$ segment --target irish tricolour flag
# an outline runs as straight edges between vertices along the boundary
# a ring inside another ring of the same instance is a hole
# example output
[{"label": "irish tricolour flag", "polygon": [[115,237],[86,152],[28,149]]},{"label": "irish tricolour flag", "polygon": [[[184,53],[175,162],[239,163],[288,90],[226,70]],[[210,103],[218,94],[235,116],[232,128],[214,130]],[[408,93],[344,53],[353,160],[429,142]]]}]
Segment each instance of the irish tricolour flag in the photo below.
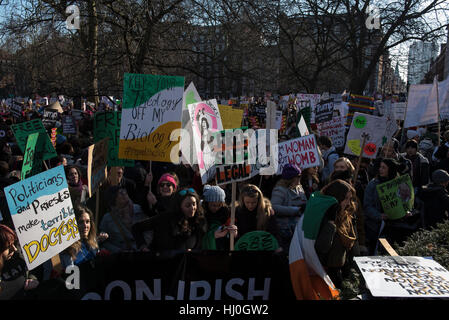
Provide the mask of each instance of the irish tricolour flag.
[{"label": "irish tricolour flag", "polygon": [[297,224],[290,246],[289,253],[289,258],[290,274],[293,288],[297,299],[302,300],[337,299],[339,294],[338,291],[327,274],[319,259],[315,250],[315,243],[323,216],[328,208],[337,202],[335,198],[323,195],[318,191],[312,194],[307,204],[306,211]]}]

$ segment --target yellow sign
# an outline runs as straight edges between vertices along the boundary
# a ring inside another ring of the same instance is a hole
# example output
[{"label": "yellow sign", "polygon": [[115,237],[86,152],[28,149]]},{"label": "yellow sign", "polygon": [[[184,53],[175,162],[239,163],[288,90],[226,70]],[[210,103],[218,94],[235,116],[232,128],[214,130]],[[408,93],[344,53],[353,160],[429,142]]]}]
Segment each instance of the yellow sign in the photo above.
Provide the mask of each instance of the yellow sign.
[{"label": "yellow sign", "polygon": [[224,130],[229,129],[240,128],[243,118],[243,110],[241,109],[235,109],[230,106],[224,105],[218,105],[222,122],[223,128]]}]

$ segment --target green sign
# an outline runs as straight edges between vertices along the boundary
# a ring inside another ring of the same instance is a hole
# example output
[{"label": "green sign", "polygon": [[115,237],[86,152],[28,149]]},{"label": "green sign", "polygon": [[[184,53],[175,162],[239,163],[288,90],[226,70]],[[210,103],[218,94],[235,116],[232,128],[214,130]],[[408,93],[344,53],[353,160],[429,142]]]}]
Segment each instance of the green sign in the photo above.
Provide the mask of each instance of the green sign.
[{"label": "green sign", "polygon": [[235,251],[273,251],[279,248],[278,242],[273,235],[267,232],[263,231],[253,231],[247,233],[240,238],[237,242],[235,246]]},{"label": "green sign", "polygon": [[413,209],[414,201],[414,190],[410,176],[407,174],[376,186],[381,204],[385,214],[392,220],[397,219],[404,217],[407,213]]},{"label": "green sign", "polygon": [[134,166],[134,160],[122,159],[118,159],[119,146],[120,134],[121,112],[111,112],[99,112],[95,113],[94,120],[94,142],[96,143],[105,138],[109,136],[108,153],[108,166],[114,167],[115,166],[125,166],[130,167]]},{"label": "green sign", "polygon": [[38,152],[39,149],[41,149],[41,146],[44,141],[43,139],[38,139],[42,136],[38,132],[31,134],[28,138],[25,150],[24,155],[23,163],[21,173],[21,180],[25,180],[27,178],[35,175],[42,172],[42,152]]},{"label": "green sign", "polygon": [[37,132],[42,134],[44,140],[42,149],[43,151],[43,160],[47,160],[57,156],[56,150],[53,145],[41,120],[38,119],[31,120],[12,125],[11,128],[16,138],[20,150],[24,153],[26,148],[28,136],[32,134]]}]

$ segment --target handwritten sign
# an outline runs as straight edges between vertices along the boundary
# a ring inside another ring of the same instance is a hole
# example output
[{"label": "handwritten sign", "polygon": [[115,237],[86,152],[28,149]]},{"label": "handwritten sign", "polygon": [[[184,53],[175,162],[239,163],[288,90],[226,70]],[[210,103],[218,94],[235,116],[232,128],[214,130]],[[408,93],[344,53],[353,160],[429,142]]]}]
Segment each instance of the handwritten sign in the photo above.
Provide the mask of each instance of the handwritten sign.
[{"label": "handwritten sign", "polygon": [[243,109],[236,109],[231,107],[233,106],[222,105],[218,105],[220,112],[221,119],[223,127],[223,129],[230,129],[239,128],[241,125],[243,118]]},{"label": "handwritten sign", "polygon": [[414,199],[414,190],[412,182],[410,176],[407,174],[391,180],[377,185],[376,188],[378,192],[380,201],[383,209],[390,219],[397,219],[402,218],[405,214],[413,209]]},{"label": "handwritten sign", "polygon": [[[344,153],[346,154],[359,156],[362,151],[362,157],[373,159],[375,158],[379,149],[384,145],[387,140],[391,138],[391,132],[387,132],[387,119],[362,113],[355,112],[353,116],[351,126],[348,133]],[[363,138],[365,136],[366,136],[364,149],[361,151]]]},{"label": "handwritten sign", "polygon": [[40,119],[35,119],[28,121],[19,123],[11,126],[11,128],[16,138],[18,145],[23,154],[25,151],[28,136],[33,133],[38,132],[44,134],[46,137],[44,147],[43,160],[47,160],[57,156],[56,151],[49,137],[48,136],[47,132]]},{"label": "handwritten sign", "polygon": [[344,147],[345,143],[345,130],[346,132],[345,122],[343,117],[335,117],[330,121],[324,122],[317,124],[317,128],[319,136],[327,136],[331,138],[333,145],[337,148]]},{"label": "handwritten sign", "polygon": [[29,177],[39,173],[42,171],[42,147],[44,142],[43,137],[40,140],[41,134],[37,132],[32,134],[28,138],[23,161],[21,173],[21,180],[24,180]]},{"label": "handwritten sign", "polygon": [[93,145],[89,146],[88,151],[88,182],[89,196],[92,197],[93,193],[97,190],[102,182],[106,179],[107,171],[108,145],[109,138],[107,137],[102,140],[98,142]]},{"label": "handwritten sign", "polygon": [[80,239],[77,225],[63,166],[61,165],[6,187],[4,191],[20,244],[22,252],[29,270],[33,269],[59,253],[72,244]]},{"label": "handwritten sign", "polygon": [[119,159],[151,160],[155,161],[168,162],[172,161],[170,157],[171,153],[179,154],[179,137],[177,142],[170,139],[171,133],[176,129],[181,129],[182,123],[181,124],[184,87],[184,77],[135,74],[124,73],[124,96],[120,132],[119,155]]},{"label": "handwritten sign", "polygon": [[355,257],[354,259],[364,278],[367,286],[373,296],[378,297],[424,298],[449,297],[449,272],[434,260],[422,257],[400,257],[405,263],[399,264],[394,257],[367,256],[365,257]]},{"label": "handwritten sign", "polygon": [[126,167],[134,166],[134,160],[123,159],[119,159],[118,155],[119,155],[120,128],[121,124],[121,112],[115,112],[110,111],[106,112],[96,112],[94,116],[94,142],[96,143],[109,136],[108,153],[108,165],[112,167],[117,166],[128,166]]},{"label": "handwritten sign", "polygon": [[277,174],[281,174],[284,166],[289,163],[294,163],[302,169],[318,166],[320,165],[320,159],[318,151],[316,142],[315,135],[306,136],[294,139],[279,143],[278,150],[279,150],[278,165],[278,170]]}]

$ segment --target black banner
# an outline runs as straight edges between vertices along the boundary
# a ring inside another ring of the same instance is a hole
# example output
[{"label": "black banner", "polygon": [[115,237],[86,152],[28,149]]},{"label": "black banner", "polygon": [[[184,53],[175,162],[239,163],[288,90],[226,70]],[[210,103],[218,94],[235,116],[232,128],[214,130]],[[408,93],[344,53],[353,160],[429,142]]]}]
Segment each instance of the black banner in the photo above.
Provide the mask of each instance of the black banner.
[{"label": "black banner", "polygon": [[[59,291],[53,289],[46,294],[40,294],[38,299],[60,299],[64,297],[68,299],[95,300],[111,300],[196,301],[242,301],[246,300],[257,301],[276,301],[294,300],[294,294],[291,285],[288,260],[285,254],[278,254],[266,251],[227,252],[219,251],[204,251],[174,254],[170,256],[159,256],[149,253],[140,252],[136,253],[122,253],[101,257],[97,257],[95,261],[86,263],[80,266],[80,288],[70,290],[62,286]],[[67,279],[70,284],[71,275]]]}]

